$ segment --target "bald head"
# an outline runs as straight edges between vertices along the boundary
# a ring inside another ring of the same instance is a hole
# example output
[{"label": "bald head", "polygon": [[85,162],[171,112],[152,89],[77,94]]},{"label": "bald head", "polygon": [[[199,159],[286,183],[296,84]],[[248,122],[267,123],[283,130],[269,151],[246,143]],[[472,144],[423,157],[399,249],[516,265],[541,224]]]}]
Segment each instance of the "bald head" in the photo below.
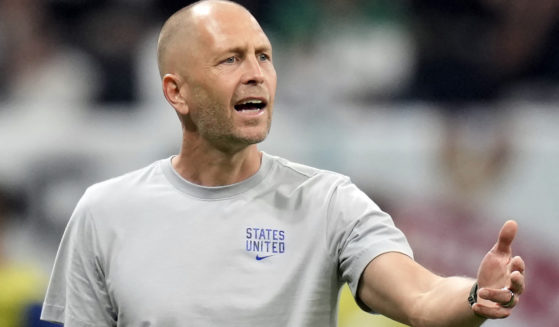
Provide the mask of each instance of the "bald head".
[{"label": "bald head", "polygon": [[174,72],[177,69],[175,60],[185,60],[184,55],[189,51],[196,51],[196,42],[200,35],[202,25],[207,28],[211,21],[217,17],[219,12],[225,10],[232,11],[237,11],[241,14],[249,15],[253,19],[254,19],[248,10],[239,4],[230,1],[222,0],[202,0],[185,7],[175,13],[166,21],[161,30],[158,41],[157,54],[159,71],[161,77],[168,73]]}]

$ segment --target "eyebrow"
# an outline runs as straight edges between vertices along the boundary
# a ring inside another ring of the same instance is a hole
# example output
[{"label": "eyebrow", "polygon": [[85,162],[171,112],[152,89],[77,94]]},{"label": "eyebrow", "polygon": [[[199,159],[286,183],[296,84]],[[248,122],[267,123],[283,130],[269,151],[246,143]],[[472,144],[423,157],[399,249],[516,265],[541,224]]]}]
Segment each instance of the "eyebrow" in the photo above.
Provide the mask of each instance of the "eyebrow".
[{"label": "eyebrow", "polygon": [[[224,47],[223,52],[230,53],[244,53],[247,48],[248,47],[240,46],[235,46],[230,48],[225,48]],[[271,52],[273,48],[269,45],[264,44],[255,47],[255,52],[259,53],[262,52]]]}]

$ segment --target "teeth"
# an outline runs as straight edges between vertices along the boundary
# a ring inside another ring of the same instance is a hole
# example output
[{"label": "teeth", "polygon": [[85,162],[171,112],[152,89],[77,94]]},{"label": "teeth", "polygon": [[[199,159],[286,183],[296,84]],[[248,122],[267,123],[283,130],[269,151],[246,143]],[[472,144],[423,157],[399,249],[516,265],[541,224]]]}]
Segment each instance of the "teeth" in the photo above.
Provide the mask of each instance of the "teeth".
[{"label": "teeth", "polygon": [[248,100],[240,104],[261,104],[262,102],[263,101],[259,100],[253,99],[255,100]]}]

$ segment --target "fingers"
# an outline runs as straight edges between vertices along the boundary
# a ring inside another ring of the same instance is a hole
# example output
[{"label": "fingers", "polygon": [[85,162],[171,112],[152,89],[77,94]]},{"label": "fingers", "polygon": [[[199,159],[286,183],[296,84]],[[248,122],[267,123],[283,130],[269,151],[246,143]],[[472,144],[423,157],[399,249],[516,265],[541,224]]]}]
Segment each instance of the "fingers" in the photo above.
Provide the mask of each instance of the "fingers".
[{"label": "fingers", "polygon": [[480,289],[478,293],[478,297],[492,302],[492,304],[487,304],[487,302],[479,302],[473,305],[472,308],[475,313],[484,317],[492,319],[499,319],[508,317],[511,314],[512,310],[517,304],[519,300],[519,295],[506,288],[501,289]]},{"label": "fingers", "polygon": [[508,220],[503,226],[500,231],[497,243],[494,249],[499,253],[507,254],[511,252],[511,245],[516,235],[518,228],[518,224],[512,220]]},{"label": "fingers", "polygon": [[500,319],[508,317],[511,313],[512,312],[511,308],[506,308],[499,306],[488,306],[478,303],[477,303],[472,306],[473,311],[480,316],[492,319]]},{"label": "fingers", "polygon": [[511,281],[510,286],[507,288],[516,294],[520,295],[524,292],[525,286],[525,279],[523,274],[518,271],[514,271],[511,275]]},{"label": "fingers", "polygon": [[502,306],[506,304],[506,308],[511,308],[515,306],[518,301],[519,296],[515,295],[512,291],[507,288],[499,289],[495,289],[483,288],[478,291],[478,297],[489,301],[494,302]]},{"label": "fingers", "polygon": [[512,272],[517,271],[521,273],[522,274],[524,274],[525,268],[525,264],[522,258],[518,256],[513,257],[510,264],[510,269]]}]

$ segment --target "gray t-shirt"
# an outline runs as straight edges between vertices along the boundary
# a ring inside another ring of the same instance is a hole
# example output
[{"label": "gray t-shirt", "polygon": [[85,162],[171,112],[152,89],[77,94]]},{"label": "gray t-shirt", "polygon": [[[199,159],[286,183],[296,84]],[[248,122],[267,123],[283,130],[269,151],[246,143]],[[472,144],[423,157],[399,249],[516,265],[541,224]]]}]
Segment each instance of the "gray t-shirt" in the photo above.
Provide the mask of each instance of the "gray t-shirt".
[{"label": "gray t-shirt", "polygon": [[219,187],[204,187],[190,183],[179,176],[172,167],[170,158],[158,161],[143,169],[91,186],[79,202],[69,222],[60,245],[43,308],[42,319],[64,323],[70,326],[265,326],[269,327],[336,326],[338,294],[341,287],[346,281],[355,295],[360,276],[368,263],[383,252],[395,251],[413,255],[403,234],[394,225],[391,218],[343,175],[297,164],[264,153],[261,167],[255,175],[237,184]]}]

